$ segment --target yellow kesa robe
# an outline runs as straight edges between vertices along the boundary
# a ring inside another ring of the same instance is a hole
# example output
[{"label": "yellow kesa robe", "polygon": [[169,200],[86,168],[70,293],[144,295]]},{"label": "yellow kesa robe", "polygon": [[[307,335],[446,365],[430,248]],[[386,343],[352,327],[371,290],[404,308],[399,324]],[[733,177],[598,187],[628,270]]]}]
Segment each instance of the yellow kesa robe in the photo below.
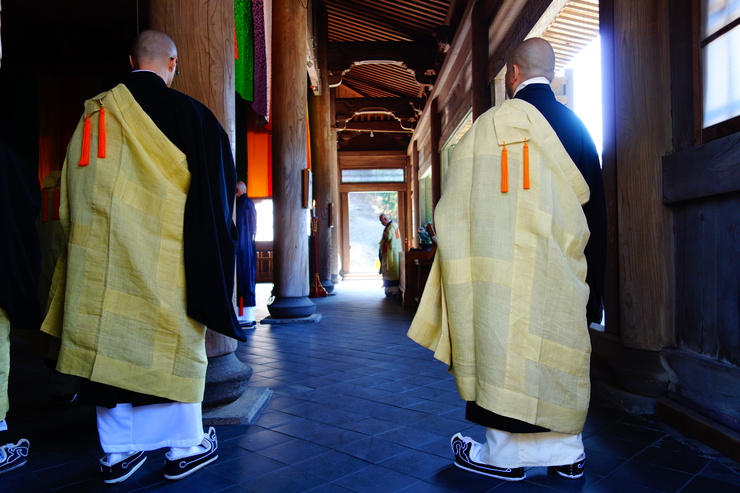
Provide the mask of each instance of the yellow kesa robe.
[{"label": "yellow kesa robe", "polygon": [[401,246],[400,233],[397,226],[394,222],[389,222],[385,227],[380,243],[381,261],[381,270],[384,280],[393,281],[399,280],[400,272],[400,258]]},{"label": "yellow kesa robe", "polygon": [[[434,214],[439,247],[420,305],[408,334],[415,341],[435,352],[435,357],[450,365],[461,397],[490,411],[563,433],[576,434],[582,430],[588,406],[590,390],[589,371],[590,346],[585,309],[588,296],[584,250],[590,233],[581,207],[589,198],[589,188],[544,117],[530,103],[511,99],[481,115],[454,150],[443,194]],[[529,150],[531,189],[523,189],[523,147],[526,138]],[[503,143],[508,153],[508,192],[501,193]]]},{"label": "yellow kesa robe", "polygon": [[[182,402],[202,402],[207,362],[204,340],[205,326],[186,316],[186,296],[183,245],[183,218],[190,177],[185,155],[167,139],[136,102],[126,87],[120,86],[85,102],[85,113],[91,118],[90,164],[79,166],[84,130],[82,118],[69,145],[62,175],[60,211],[60,220],[67,239],[67,248],[58,261],[52,283],[49,310],[41,330],[62,338],[57,370],[135,392],[163,397]],[[98,158],[101,104],[105,109],[106,157]]]}]

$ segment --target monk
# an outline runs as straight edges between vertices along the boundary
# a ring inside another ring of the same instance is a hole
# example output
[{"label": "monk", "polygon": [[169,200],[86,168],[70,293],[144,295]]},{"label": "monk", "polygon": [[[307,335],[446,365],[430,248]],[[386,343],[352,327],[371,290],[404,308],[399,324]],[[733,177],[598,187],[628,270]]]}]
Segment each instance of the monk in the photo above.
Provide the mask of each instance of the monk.
[{"label": "monk", "polygon": [[513,52],[507,66],[506,87],[510,99],[479,117],[453,151],[443,194],[434,213],[439,247],[423,296],[408,335],[449,365],[461,397],[467,402],[466,419],[487,428],[484,444],[457,433],[451,441],[455,465],[467,471],[509,481],[525,479],[525,467],[549,467],[552,473],[575,480],[584,474],[585,456],[581,434],[586,417],[590,395],[589,367],[591,350],[587,324],[601,320],[601,292],[606,224],[601,171],[597,151],[584,125],[568,108],[557,102],[549,85],[554,77],[555,57],[551,45],[541,38],[528,39]]},{"label": "monk", "polygon": [[186,477],[217,459],[217,435],[212,427],[204,434],[201,409],[207,363],[205,344],[206,327],[244,341],[232,301],[237,232],[232,217],[236,177],[230,143],[225,132],[209,109],[195,99],[169,88],[178,72],[178,51],[172,39],[161,31],[147,30],[136,36],[129,61],[134,70],[123,83],[85,102],[85,111],[70,143],[62,174],[60,219],[66,235],[66,249],[57,262],[50,295],[50,307],[41,329],[62,339],[57,368],[60,372],[83,377],[79,400],[96,406],[99,437],[105,455],[100,461],[104,483],[125,481],[144,463],[147,451],[169,447],[165,457],[164,478],[174,480]]},{"label": "monk", "polygon": [[383,277],[383,284],[386,296],[390,297],[398,295],[399,289],[400,267],[400,260],[401,244],[400,233],[396,224],[384,213],[379,215],[379,220],[384,227],[384,229],[379,246],[379,254],[381,262],[381,267],[380,271]]}]

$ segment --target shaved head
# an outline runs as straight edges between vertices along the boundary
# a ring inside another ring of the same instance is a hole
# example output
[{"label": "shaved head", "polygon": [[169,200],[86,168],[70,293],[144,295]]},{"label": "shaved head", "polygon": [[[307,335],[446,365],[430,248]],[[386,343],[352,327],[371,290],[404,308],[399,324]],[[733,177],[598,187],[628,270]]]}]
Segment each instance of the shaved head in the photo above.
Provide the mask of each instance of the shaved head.
[{"label": "shaved head", "polygon": [[166,33],[155,30],[144,30],[135,39],[132,48],[131,54],[135,67],[139,67],[143,64],[162,63],[177,55],[177,51],[175,43]]},{"label": "shaved head", "polygon": [[507,93],[511,98],[521,82],[537,77],[543,77],[552,82],[554,78],[555,64],[555,55],[552,47],[549,42],[541,38],[531,38],[526,40],[515,49],[512,53],[507,64],[507,72],[505,80]]},{"label": "shaved head", "polygon": [[144,30],[135,39],[132,47],[132,51],[129,57],[130,63],[134,70],[146,70],[151,71],[159,75],[165,82],[168,87],[171,85],[175,75],[178,73],[177,68],[178,57],[177,50],[175,43],[166,33],[156,30]]},{"label": "shaved head", "polygon": [[238,181],[236,185],[236,196],[238,197],[242,195],[247,193],[247,189],[246,184],[242,181]]}]

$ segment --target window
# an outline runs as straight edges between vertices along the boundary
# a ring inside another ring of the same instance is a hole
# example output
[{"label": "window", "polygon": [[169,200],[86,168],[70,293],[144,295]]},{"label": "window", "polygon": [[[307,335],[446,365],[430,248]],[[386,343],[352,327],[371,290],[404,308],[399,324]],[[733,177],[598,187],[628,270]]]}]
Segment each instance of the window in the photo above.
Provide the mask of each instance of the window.
[{"label": "window", "polygon": [[387,168],[385,169],[341,169],[341,177],[342,183],[401,183],[405,182],[404,168]]},{"label": "window", "polygon": [[740,65],[737,61],[740,56],[740,0],[701,0],[700,44],[702,67],[702,115],[703,141],[711,140],[740,130]]}]

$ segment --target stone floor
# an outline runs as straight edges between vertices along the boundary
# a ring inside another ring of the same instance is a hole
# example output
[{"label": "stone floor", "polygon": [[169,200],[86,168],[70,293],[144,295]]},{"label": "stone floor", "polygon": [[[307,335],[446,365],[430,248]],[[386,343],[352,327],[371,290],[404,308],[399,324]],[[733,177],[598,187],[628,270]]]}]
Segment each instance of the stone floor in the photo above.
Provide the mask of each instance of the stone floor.
[{"label": "stone floor", "polygon": [[[523,482],[509,483],[465,472],[453,466],[449,440],[458,430],[482,441],[484,430],[465,421],[463,406],[445,366],[404,336],[413,314],[382,294],[379,281],[348,281],[337,286],[336,295],[316,300],[319,323],[274,326],[258,325],[236,351],[239,358],[254,368],[251,385],[269,387],[273,397],[254,425],[217,426],[221,456],[215,463],[181,481],[170,482],[162,478],[163,451],[150,452],[148,461],[125,483],[107,486],[100,479],[96,460],[102,455],[97,440],[93,408],[79,405],[53,405],[50,392],[58,380],[22,337],[13,336],[10,430],[0,435],[3,443],[23,437],[30,439],[32,449],[26,466],[0,476],[0,492],[87,491],[288,492],[489,492],[648,492],[715,493],[740,491],[740,465],[669,427],[654,416],[628,414],[593,401],[584,433],[588,464],[584,478],[574,481],[547,474],[546,468],[531,468]],[[259,284],[258,317],[268,316],[265,306],[271,285]]]}]

